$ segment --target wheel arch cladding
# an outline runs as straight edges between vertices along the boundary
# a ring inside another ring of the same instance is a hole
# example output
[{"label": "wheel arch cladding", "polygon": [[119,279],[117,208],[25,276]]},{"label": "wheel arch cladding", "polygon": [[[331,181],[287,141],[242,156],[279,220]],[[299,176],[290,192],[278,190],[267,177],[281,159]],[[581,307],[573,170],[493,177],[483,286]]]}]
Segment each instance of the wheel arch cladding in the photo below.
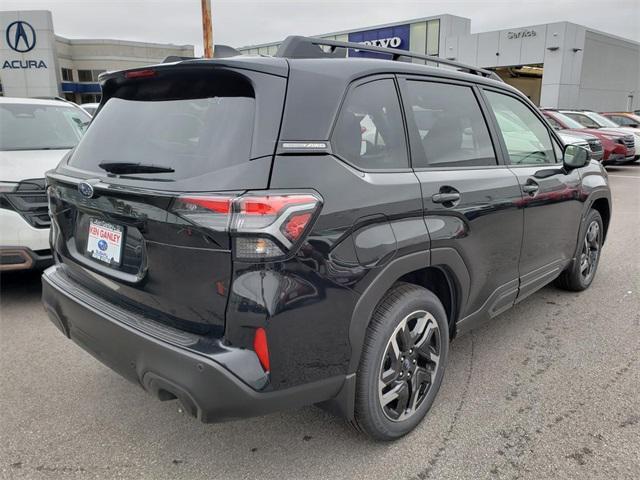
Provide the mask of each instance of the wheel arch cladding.
[{"label": "wheel arch cladding", "polygon": [[603,243],[606,238],[610,221],[611,216],[610,209],[610,205],[608,199],[603,197],[597,199],[592,203],[591,208],[592,208],[599,212],[600,216],[601,216],[604,228],[603,237]]},{"label": "wheel arch cladding", "polygon": [[423,287],[435,294],[444,307],[449,327],[449,335],[451,339],[455,336],[455,327],[458,310],[458,306],[456,302],[456,289],[454,279],[450,277],[454,275],[441,266],[430,266],[407,273],[396,281],[403,282]]},{"label": "wheel arch cladding", "polygon": [[453,273],[458,267],[450,269],[445,265],[430,266],[426,264],[424,252],[417,252],[394,260],[388,264],[362,294],[355,307],[352,316],[349,331],[349,339],[351,347],[351,357],[347,373],[352,373],[356,371],[359,364],[365,337],[373,312],[388,290],[392,288],[398,281],[402,281],[427,288],[435,294],[444,305],[450,327],[451,339],[455,331],[455,322],[461,310],[462,287],[464,282]]}]

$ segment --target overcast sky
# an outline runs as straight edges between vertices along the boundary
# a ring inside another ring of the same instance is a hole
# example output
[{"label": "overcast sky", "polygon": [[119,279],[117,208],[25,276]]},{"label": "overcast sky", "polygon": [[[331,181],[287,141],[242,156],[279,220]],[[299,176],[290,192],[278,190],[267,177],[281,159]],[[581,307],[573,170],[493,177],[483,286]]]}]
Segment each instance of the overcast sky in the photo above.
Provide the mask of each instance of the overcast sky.
[{"label": "overcast sky", "polygon": [[[213,10],[214,42],[236,47],[279,40],[290,34],[312,35],[446,13],[471,18],[471,31],[475,32],[558,21],[570,21],[640,42],[640,0],[500,0],[401,1],[397,0],[375,1],[354,0],[332,1],[318,0],[258,1],[236,0],[212,0]],[[202,52],[200,13],[200,0],[1,0],[1,10],[47,9],[53,12],[54,27],[57,34],[72,38],[107,38],[196,45],[196,55]]]}]

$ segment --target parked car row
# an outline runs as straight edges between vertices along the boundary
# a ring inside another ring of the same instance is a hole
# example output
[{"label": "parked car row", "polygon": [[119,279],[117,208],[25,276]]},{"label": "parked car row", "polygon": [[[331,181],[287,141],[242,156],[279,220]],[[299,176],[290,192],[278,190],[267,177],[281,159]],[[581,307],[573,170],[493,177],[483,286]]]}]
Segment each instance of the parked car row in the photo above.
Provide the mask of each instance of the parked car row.
[{"label": "parked car row", "polygon": [[593,157],[600,160],[605,164],[627,163],[636,161],[640,156],[640,129],[631,125],[621,126],[613,120],[607,117],[607,115],[630,118],[626,116],[634,114],[599,114],[592,111],[544,109],[543,113],[549,122],[555,129],[585,138],[591,147]]}]

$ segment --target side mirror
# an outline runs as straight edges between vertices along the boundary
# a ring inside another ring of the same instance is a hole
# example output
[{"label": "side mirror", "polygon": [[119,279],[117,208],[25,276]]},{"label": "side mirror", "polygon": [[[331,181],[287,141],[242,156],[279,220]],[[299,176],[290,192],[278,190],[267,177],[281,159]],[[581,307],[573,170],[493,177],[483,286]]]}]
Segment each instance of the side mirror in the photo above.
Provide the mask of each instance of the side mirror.
[{"label": "side mirror", "polygon": [[563,156],[563,164],[566,169],[574,169],[584,167],[590,161],[591,157],[591,152],[583,147],[576,145],[569,144],[564,147]]}]

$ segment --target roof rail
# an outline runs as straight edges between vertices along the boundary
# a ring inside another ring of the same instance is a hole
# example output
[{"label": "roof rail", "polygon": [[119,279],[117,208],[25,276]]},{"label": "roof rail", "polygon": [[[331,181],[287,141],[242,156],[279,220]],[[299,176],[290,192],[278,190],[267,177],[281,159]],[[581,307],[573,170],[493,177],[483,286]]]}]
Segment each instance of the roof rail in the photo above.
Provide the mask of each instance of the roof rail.
[{"label": "roof rail", "polygon": [[[392,48],[386,48],[351,42],[336,41],[313,37],[295,36],[288,36],[279,47],[275,55],[276,57],[291,58],[337,58],[346,56],[346,50],[343,55],[338,49],[351,49],[376,53],[390,55],[392,60],[396,61],[403,57],[423,60],[453,67],[466,72],[500,81],[503,81],[495,72],[454,61],[433,56]],[[321,46],[329,46],[329,51],[322,50]]]}]

